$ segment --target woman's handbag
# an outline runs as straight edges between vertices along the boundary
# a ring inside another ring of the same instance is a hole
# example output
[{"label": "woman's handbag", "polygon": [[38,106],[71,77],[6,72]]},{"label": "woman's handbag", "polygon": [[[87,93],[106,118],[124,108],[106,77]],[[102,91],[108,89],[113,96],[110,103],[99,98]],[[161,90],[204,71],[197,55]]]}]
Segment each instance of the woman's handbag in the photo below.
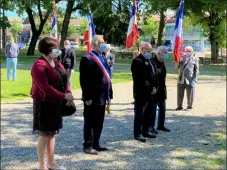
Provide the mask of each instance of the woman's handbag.
[{"label": "woman's handbag", "polygon": [[73,115],[76,111],[76,106],[74,102],[70,103],[72,104],[68,106],[67,104],[66,106],[67,100],[63,100],[65,101],[61,102],[61,107],[60,116],[63,117],[69,116]]}]

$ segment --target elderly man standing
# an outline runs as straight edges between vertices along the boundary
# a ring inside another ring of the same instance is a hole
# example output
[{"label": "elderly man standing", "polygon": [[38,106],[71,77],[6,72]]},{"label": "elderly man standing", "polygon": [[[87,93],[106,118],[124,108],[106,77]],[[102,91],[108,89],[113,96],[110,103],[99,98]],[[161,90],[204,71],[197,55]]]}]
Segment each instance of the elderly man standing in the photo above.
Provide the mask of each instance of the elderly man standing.
[{"label": "elderly man standing", "polygon": [[92,52],[82,57],[80,64],[80,83],[82,90],[82,96],[84,104],[84,140],[83,149],[85,153],[89,154],[93,154],[97,155],[99,153],[96,151],[105,151],[109,149],[101,147],[99,142],[103,126],[104,119],[105,113],[105,106],[110,104],[110,99],[112,99],[112,86],[110,78],[110,69],[107,62],[106,58],[103,54],[106,50],[106,45],[102,37],[97,35],[93,37],[91,44],[92,44]]},{"label": "elderly man standing", "polygon": [[62,63],[67,72],[67,82],[71,89],[72,87],[72,74],[74,73],[75,65],[76,58],[74,50],[71,48],[70,47],[70,42],[69,40],[65,40],[64,43],[64,47],[65,48],[61,49],[61,54],[62,55],[58,56],[58,60]]},{"label": "elderly man standing", "polygon": [[158,87],[157,92],[153,100],[152,101],[152,113],[150,125],[150,132],[156,134],[158,133],[154,127],[155,126],[156,114],[157,106],[159,107],[158,114],[158,121],[157,130],[160,130],[164,131],[169,132],[171,131],[164,126],[165,122],[166,102],[167,97],[166,80],[166,69],[164,61],[168,59],[168,51],[166,47],[164,46],[159,46],[156,51],[156,53],[154,57],[152,59],[152,63],[154,66],[156,70],[156,74],[158,82]]},{"label": "elderly man standing", "polygon": [[193,49],[191,46],[187,46],[185,49],[185,55],[183,55],[179,64],[179,74],[177,88],[177,106],[176,110],[181,110],[183,109],[182,104],[183,104],[184,92],[186,88],[187,96],[187,109],[192,109],[193,102],[194,100],[195,86],[199,72],[199,67],[198,60],[193,54]]},{"label": "elderly man standing", "polygon": [[111,76],[110,76],[112,80],[113,76],[113,66],[115,63],[115,55],[111,53],[111,48],[110,44],[105,44],[107,45],[106,54],[106,58],[111,71]]},{"label": "elderly man standing", "polygon": [[12,68],[13,71],[12,78],[14,82],[16,79],[16,75],[17,63],[17,59],[19,52],[19,47],[18,45],[14,43],[14,38],[11,36],[9,36],[8,39],[8,44],[6,46],[5,51],[7,59],[6,58],[7,74],[7,79],[9,82],[10,78],[10,72]]},{"label": "elderly man standing", "polygon": [[145,137],[151,138],[155,138],[156,136],[155,135],[150,133],[149,130],[149,126],[151,114],[151,101],[152,97],[156,94],[157,89],[157,85],[155,82],[155,69],[152,65],[150,61],[151,57],[152,45],[147,42],[145,42],[141,44],[141,51],[138,57],[134,58],[132,62],[131,68],[133,80],[133,89],[135,102],[134,105],[134,113],[135,111],[134,120],[134,138],[139,141],[143,142],[147,142]]}]

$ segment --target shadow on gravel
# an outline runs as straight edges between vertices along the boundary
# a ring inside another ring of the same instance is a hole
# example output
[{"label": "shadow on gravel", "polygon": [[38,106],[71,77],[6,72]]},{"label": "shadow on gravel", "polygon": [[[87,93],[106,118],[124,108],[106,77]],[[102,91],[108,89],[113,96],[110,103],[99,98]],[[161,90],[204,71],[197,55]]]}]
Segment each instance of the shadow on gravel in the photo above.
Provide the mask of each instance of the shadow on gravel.
[{"label": "shadow on gravel", "polygon": [[[81,104],[76,114],[70,117],[64,118],[63,126],[56,138],[56,154],[65,156],[57,161],[60,162],[70,169],[74,168],[79,169],[122,169],[122,167],[129,169],[151,169],[151,167],[157,169],[171,169],[172,160],[176,159],[174,152],[189,151],[179,159],[185,163],[181,167],[182,169],[203,168],[203,163],[186,162],[190,159],[194,160],[201,159],[200,154],[210,155],[213,154],[218,156],[220,141],[218,142],[213,138],[212,134],[221,133],[218,129],[225,128],[226,124],[226,117],[222,116],[216,117],[182,116],[168,116],[166,126],[171,129],[171,133],[159,132],[156,139],[148,139],[146,143],[140,143],[133,140],[133,109],[125,109],[125,114],[119,116],[114,114],[106,115],[103,131],[100,142],[105,146],[110,147],[110,157],[101,159],[101,155],[96,157],[92,156],[88,159],[81,161],[73,161],[69,158],[76,157],[82,153],[83,134],[83,120]],[[4,109],[8,114],[1,117],[1,153],[2,163],[1,168],[6,169],[13,166],[18,167],[18,169],[26,169],[25,167],[21,167],[24,162],[36,165],[37,158],[36,154],[35,145],[37,139],[36,135],[32,135],[32,123],[33,119],[32,112],[32,107],[26,107],[23,109],[16,109],[12,108]],[[221,141],[222,148],[226,149],[225,141]],[[29,146],[24,147],[23,141],[29,143]],[[193,156],[193,152],[199,153],[197,156]],[[204,157],[203,160],[209,160],[209,158]],[[170,108],[168,111],[173,112]],[[224,164],[222,160],[221,165]],[[114,164],[115,161],[119,162]]]}]

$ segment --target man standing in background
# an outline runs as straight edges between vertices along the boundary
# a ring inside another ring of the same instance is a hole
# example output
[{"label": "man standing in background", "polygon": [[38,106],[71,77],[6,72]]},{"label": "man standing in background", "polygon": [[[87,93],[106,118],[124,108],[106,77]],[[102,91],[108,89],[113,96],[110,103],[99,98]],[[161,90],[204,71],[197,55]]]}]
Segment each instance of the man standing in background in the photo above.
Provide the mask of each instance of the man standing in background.
[{"label": "man standing in background", "polygon": [[191,46],[187,46],[185,49],[185,55],[183,55],[179,64],[179,74],[177,88],[177,106],[176,110],[181,110],[183,109],[182,104],[183,104],[184,92],[186,88],[187,94],[187,102],[188,104],[187,109],[191,109],[194,107],[192,107],[194,99],[195,90],[195,86],[199,72],[199,64],[198,59],[194,56],[193,52],[193,48]]},{"label": "man standing in background", "polygon": [[65,40],[64,43],[64,47],[65,48],[61,49],[62,54],[59,57],[58,55],[58,60],[62,63],[67,72],[67,82],[69,85],[71,89],[72,87],[72,79],[71,77],[74,72],[76,59],[75,53],[73,49],[71,48],[70,47],[70,42],[69,40]]},{"label": "man standing in background", "polygon": [[16,79],[16,75],[17,63],[17,59],[19,52],[19,46],[15,43],[14,42],[14,38],[11,36],[9,36],[8,39],[8,44],[6,46],[5,51],[7,59],[6,58],[7,74],[7,79],[9,82],[10,78],[10,72],[12,68],[13,71],[12,78],[14,82]]},{"label": "man standing in background", "polygon": [[106,58],[111,71],[111,76],[110,74],[111,81],[113,77],[113,66],[115,63],[115,55],[110,52],[111,50],[110,44],[106,44],[107,48],[106,53]]}]

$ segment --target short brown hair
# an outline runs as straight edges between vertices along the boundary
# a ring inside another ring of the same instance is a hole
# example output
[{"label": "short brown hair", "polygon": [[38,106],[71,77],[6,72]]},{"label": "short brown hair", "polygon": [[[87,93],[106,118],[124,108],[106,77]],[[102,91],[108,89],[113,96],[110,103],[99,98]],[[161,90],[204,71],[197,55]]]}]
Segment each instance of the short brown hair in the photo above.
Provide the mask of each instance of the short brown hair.
[{"label": "short brown hair", "polygon": [[45,37],[43,38],[39,41],[38,48],[39,52],[45,55],[47,55],[51,53],[52,49],[58,48],[58,42],[55,38],[49,37]]}]

